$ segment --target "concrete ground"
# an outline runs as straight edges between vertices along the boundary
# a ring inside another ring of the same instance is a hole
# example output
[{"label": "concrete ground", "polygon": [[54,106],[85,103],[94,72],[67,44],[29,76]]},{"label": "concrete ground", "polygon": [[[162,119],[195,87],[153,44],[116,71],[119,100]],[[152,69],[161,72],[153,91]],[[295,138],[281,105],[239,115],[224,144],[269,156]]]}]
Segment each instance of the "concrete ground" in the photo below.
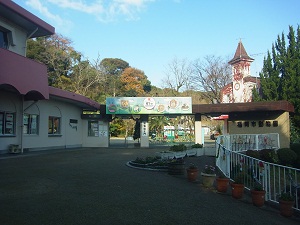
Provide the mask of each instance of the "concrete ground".
[{"label": "concrete ground", "polygon": [[[210,189],[203,188],[200,175],[197,182],[193,183],[187,181],[186,175],[174,176],[169,175],[165,172],[156,172],[130,168],[125,163],[138,157],[154,156],[155,152],[162,150],[155,148],[144,149],[136,148],[85,148],[83,149],[63,150],[29,153],[21,155],[4,155],[0,157],[0,225],[96,225],[100,224],[115,225],[155,225],[188,224],[217,225],[226,224],[253,225],[268,224],[277,225],[300,224],[300,218],[296,216],[285,218],[280,215],[278,209],[267,205],[260,208],[253,206],[247,195],[241,200],[232,199],[230,192],[224,194],[217,193],[214,188]],[[186,158],[186,165],[192,162],[202,168],[207,164],[214,164],[214,157],[201,156]]]}]

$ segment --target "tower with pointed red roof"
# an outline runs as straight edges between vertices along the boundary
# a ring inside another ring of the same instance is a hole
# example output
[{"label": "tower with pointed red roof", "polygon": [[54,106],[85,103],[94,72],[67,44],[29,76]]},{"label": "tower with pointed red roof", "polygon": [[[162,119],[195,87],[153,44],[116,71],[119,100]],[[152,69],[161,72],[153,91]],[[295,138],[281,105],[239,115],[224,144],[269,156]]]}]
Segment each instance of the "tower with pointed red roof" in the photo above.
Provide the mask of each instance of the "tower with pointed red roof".
[{"label": "tower with pointed red roof", "polygon": [[251,102],[252,100],[252,89],[258,86],[258,80],[256,77],[252,77],[250,70],[251,64],[254,60],[253,58],[249,57],[241,41],[239,41],[234,57],[228,62],[232,67],[232,82],[224,87],[221,92],[221,103],[230,103]]}]

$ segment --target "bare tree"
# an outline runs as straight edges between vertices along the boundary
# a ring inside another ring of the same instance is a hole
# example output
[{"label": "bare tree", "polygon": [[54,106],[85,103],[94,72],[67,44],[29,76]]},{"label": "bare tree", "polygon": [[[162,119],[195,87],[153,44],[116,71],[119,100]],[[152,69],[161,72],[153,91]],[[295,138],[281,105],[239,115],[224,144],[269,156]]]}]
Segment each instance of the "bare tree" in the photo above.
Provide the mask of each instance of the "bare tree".
[{"label": "bare tree", "polygon": [[166,75],[166,77],[162,79],[163,84],[163,88],[167,88],[171,89],[174,96],[176,96],[180,90],[181,89],[186,88],[184,89],[188,89],[189,85],[189,79],[192,73],[192,69],[190,63],[185,59],[179,60],[181,59],[175,58],[168,64]]},{"label": "bare tree", "polygon": [[220,57],[215,56],[211,55],[204,57],[204,60],[197,59],[193,64],[193,74],[192,79],[193,89],[201,91],[204,97],[208,99],[213,104],[217,103],[221,103],[220,93],[222,88],[226,85],[231,82],[231,68],[227,61]]}]

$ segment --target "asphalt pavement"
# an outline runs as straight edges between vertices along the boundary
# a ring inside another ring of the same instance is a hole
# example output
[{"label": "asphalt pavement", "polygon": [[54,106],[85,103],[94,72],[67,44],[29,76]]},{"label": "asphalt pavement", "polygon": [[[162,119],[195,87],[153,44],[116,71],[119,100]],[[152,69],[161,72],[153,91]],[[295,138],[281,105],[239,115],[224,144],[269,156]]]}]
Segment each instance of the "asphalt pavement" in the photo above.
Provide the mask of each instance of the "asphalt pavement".
[{"label": "asphalt pavement", "polygon": [[[267,204],[260,208],[253,206],[250,199],[247,195],[241,200],[232,199],[229,191],[225,194],[216,193],[215,188],[206,188],[201,185],[201,177],[195,182],[189,182],[185,175],[172,176],[164,172],[148,171],[127,167],[125,163],[138,157],[154,156],[159,149],[153,147],[148,149],[132,148],[84,148],[78,149],[45,151],[18,155],[4,155],[0,157],[0,225],[7,225],[107,225],[160,225],[187,224],[192,225],[196,224],[207,225],[235,224],[244,225],[264,225],[268,224],[277,225],[300,224],[300,219],[297,215],[290,218],[281,217],[277,208]],[[195,163],[200,169],[206,164],[214,165],[214,157],[202,156],[185,158],[187,167],[190,162]]]}]

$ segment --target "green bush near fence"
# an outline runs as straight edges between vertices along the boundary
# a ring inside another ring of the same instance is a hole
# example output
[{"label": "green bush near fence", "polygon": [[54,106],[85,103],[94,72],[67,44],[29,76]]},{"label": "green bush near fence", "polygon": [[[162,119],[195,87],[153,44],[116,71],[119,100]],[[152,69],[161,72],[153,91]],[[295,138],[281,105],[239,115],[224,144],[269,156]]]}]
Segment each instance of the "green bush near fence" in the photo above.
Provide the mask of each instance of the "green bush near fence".
[{"label": "green bush near fence", "polygon": [[292,166],[293,167],[297,159],[297,155],[294,151],[289,148],[282,148],[277,150],[278,160],[279,158],[279,163],[282,165],[288,166]]},{"label": "green bush near fence", "polygon": [[294,164],[296,168],[300,169],[300,143],[294,143],[290,145],[291,150],[292,150],[297,154],[297,158]]}]

